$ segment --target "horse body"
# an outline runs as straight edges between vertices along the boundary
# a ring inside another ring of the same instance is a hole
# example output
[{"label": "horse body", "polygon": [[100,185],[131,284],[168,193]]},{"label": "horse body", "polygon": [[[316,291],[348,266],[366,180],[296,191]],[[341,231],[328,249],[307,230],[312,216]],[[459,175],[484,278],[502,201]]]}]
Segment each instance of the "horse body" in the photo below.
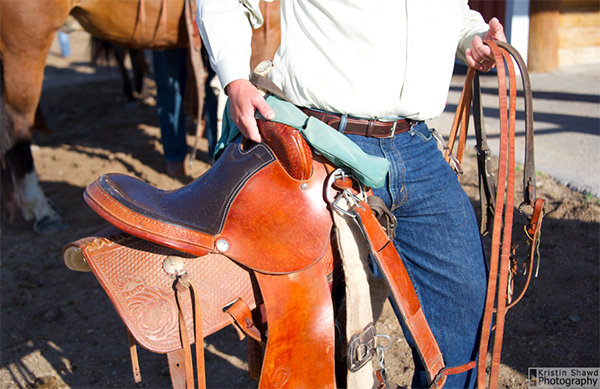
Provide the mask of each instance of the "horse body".
[{"label": "horse body", "polygon": [[79,22],[83,28],[91,34],[107,41],[138,49],[160,49],[178,47],[188,47],[188,42],[185,20],[183,16],[184,10],[184,0],[143,0],[143,2],[131,1],[97,0],[82,0],[76,2],[70,12]]},{"label": "horse body", "polygon": [[[42,90],[45,63],[56,31],[63,25],[69,14],[73,16],[85,30],[101,39],[128,47],[143,49],[159,49],[189,46],[184,0],[151,0],[129,1],[101,0],[76,0],[14,1],[2,1],[2,11],[0,15],[0,49],[2,76],[2,125],[0,129],[2,141],[0,156],[2,160],[2,211],[13,219],[19,209],[27,220],[35,219],[34,229],[41,233],[49,233],[69,227],[51,206],[40,185],[29,148],[33,135],[35,116]],[[269,17],[275,21],[270,23],[277,31],[277,41],[267,48],[257,44],[254,58],[264,59],[272,56],[279,42],[279,14],[278,9]],[[254,34],[266,44],[268,34]]]}]

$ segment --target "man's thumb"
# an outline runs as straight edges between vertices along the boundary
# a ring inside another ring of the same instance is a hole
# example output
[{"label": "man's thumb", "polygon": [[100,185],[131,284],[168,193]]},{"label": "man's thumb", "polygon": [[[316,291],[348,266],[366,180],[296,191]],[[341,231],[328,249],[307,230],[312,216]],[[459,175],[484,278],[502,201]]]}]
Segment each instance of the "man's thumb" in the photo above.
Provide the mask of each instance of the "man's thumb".
[{"label": "man's thumb", "polygon": [[506,40],[503,27],[499,20],[495,17],[490,20],[488,24],[490,29],[489,30],[487,35],[492,39],[497,40]]}]

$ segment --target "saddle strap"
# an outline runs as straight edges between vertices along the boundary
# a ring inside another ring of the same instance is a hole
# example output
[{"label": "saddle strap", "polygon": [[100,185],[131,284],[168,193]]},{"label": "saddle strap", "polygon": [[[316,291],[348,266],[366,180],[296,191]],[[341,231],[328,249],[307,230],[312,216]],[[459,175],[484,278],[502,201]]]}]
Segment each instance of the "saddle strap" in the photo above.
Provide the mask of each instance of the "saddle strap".
[{"label": "saddle strap", "polygon": [[182,348],[167,353],[171,381],[173,389],[186,389],[188,386],[188,369],[186,369],[186,365],[185,361],[186,357],[184,350]]},{"label": "saddle strap", "polygon": [[431,387],[442,388],[445,384],[447,375],[461,373],[474,367],[473,361],[457,367],[446,368],[441,351],[426,319],[415,290],[403,262],[392,241],[373,213],[367,202],[361,201],[352,207],[352,211],[370,247],[373,259],[380,271],[389,289],[393,304],[397,307],[401,317],[415,343],[417,349],[427,373],[429,383]]},{"label": "saddle strap", "polygon": [[139,361],[137,352],[137,348],[135,338],[129,329],[127,329],[128,337],[130,348],[130,353],[132,365],[132,369],[135,383],[138,383],[142,381],[140,368],[139,365]]},{"label": "saddle strap", "polygon": [[263,342],[262,335],[254,324],[252,317],[252,313],[248,305],[240,298],[223,310],[233,318],[236,331],[241,332],[240,337],[240,341],[246,335],[258,342]]},{"label": "saddle strap", "polygon": [[181,295],[187,291],[191,294],[192,302],[194,332],[196,352],[196,364],[198,384],[198,388],[206,388],[205,371],[203,344],[203,325],[200,302],[197,294],[189,279],[188,273],[184,273],[178,277],[175,283],[176,298],[179,314],[179,323],[181,340],[184,356],[183,360],[186,380],[186,389],[192,389],[195,387],[194,382],[194,377],[190,342],[188,338],[186,322],[181,303]]},{"label": "saddle strap", "polygon": [[257,89],[261,90],[265,93],[269,93],[282,99],[290,103],[292,102],[289,99],[281,89],[273,82],[265,76],[261,74],[254,72],[250,74],[250,81]]}]

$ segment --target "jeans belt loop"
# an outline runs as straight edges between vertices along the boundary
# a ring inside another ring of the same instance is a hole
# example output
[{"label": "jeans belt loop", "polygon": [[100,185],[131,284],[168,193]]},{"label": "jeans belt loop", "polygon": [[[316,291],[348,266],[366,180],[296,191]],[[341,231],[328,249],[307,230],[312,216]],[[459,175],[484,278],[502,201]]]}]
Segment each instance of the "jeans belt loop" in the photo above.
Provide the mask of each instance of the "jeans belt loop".
[{"label": "jeans belt loop", "polygon": [[344,134],[346,128],[347,122],[347,115],[341,115],[340,118],[340,122],[338,126],[338,131],[343,134]]}]

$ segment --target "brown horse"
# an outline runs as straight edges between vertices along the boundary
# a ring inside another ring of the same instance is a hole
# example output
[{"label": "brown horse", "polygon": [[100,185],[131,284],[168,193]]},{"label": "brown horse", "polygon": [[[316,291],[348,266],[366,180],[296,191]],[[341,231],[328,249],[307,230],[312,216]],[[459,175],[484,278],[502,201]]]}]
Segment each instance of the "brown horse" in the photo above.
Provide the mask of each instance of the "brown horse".
[{"label": "brown horse", "polygon": [[[3,215],[9,215],[12,219],[20,209],[27,220],[35,220],[34,229],[42,234],[66,229],[68,226],[50,204],[39,184],[30,149],[36,111],[41,95],[45,62],[56,31],[63,25],[68,15],[72,15],[86,31],[99,38],[128,47],[154,49],[189,47],[190,38],[199,48],[200,40],[198,35],[190,35],[191,26],[195,26],[195,1],[190,1],[187,15],[184,0],[47,0],[43,1],[24,0],[20,1],[3,1],[0,16],[0,48],[2,77],[1,81],[2,95],[0,125],[2,172],[2,201]],[[279,4],[277,9],[269,12],[267,25],[269,32],[256,30],[253,45],[253,63],[273,56],[279,41]],[[205,72],[197,83],[199,100],[203,101],[204,88],[199,87],[204,82]]]}]

